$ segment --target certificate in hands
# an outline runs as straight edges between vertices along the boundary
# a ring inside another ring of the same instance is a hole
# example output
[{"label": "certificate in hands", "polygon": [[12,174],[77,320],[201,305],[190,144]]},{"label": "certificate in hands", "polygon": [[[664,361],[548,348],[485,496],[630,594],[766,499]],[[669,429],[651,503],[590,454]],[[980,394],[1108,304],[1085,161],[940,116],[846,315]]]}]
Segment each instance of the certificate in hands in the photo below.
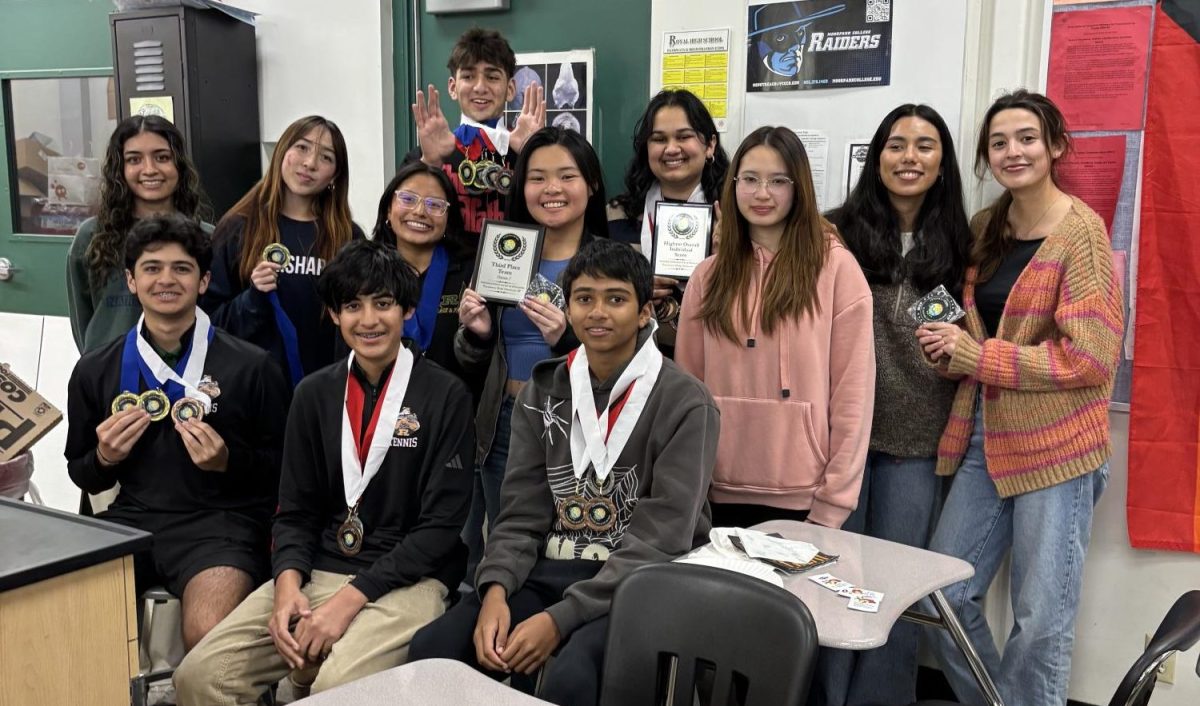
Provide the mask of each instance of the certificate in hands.
[{"label": "certificate in hands", "polygon": [[543,227],[495,220],[485,220],[482,226],[479,245],[471,287],[488,302],[515,305],[523,299],[538,270],[544,234]]},{"label": "certificate in hands", "polygon": [[658,202],[655,209],[652,264],[654,275],[673,278],[679,280],[687,280],[699,263],[710,255],[713,225],[713,207],[707,204]]}]

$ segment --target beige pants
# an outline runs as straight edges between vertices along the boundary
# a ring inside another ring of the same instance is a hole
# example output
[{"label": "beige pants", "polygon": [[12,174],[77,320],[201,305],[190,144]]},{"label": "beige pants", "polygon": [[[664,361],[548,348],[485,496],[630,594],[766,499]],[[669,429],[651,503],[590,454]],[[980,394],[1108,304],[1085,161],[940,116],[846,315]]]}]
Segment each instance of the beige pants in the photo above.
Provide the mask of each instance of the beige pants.
[{"label": "beige pants", "polygon": [[[277,650],[267,628],[274,606],[274,583],[269,581],[254,592],[223,620],[187,655],[174,676],[179,706],[235,706],[256,704],[265,690],[292,671]],[[446,609],[447,588],[438,581],[427,578],[414,585],[392,591],[363,607],[321,665],[312,687],[313,694],[401,664],[406,662],[409,644],[416,631],[441,615]],[[301,589],[313,608],[317,608],[350,582],[352,576],[314,570],[310,582]]]}]

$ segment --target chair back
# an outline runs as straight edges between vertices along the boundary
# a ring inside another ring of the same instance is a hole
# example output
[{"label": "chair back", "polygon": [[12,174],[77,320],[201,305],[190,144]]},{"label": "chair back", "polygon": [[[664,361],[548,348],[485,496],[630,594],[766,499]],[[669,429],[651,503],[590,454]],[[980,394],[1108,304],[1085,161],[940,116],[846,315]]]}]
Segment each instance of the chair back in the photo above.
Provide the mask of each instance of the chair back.
[{"label": "chair back", "polygon": [[616,589],[611,610],[601,694],[601,706],[676,706],[740,704],[744,706],[792,706],[806,702],[818,650],[817,630],[809,610],[796,595],[752,577],[708,566],[665,563],[644,566],[630,573]]},{"label": "chair back", "polygon": [[1148,703],[1156,682],[1158,668],[1171,654],[1188,650],[1200,641],[1200,590],[1192,590],[1182,595],[1172,606],[1160,624],[1146,649],[1124,677],[1110,702],[1110,706],[1143,706]]}]

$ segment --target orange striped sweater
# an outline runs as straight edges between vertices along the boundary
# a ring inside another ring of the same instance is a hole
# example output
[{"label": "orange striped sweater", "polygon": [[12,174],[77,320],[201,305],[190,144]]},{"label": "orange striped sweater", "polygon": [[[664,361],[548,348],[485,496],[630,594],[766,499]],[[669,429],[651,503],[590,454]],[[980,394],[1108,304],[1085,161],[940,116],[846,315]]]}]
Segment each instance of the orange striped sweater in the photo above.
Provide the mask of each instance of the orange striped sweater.
[{"label": "orange striped sweater", "polygon": [[[1059,484],[1098,468],[1111,454],[1108,408],[1123,332],[1123,298],[1113,265],[1111,246],[1101,217],[1074,196],[1072,209],[1043,243],[1010,292],[995,337],[988,338],[974,300],[976,267],[968,270],[963,294],[967,335],[960,336],[947,371],[963,376],[938,451],[937,474],[954,474],[964,457],[972,431],[978,385],[983,384],[984,443],[989,473],[1004,498]],[[971,220],[974,233],[981,233],[989,214],[986,209]]]}]

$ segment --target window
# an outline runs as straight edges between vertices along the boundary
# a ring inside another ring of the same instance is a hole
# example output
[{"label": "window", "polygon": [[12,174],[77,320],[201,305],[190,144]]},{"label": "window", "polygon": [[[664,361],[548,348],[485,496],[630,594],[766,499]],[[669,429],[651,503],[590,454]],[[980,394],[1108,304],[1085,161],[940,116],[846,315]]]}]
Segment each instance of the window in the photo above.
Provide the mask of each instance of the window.
[{"label": "window", "polygon": [[100,201],[101,167],[107,142],[116,125],[112,78],[107,77],[15,79],[3,82],[3,92],[8,114],[6,138],[10,156],[10,183],[17,186],[13,191],[13,232],[18,233],[57,235],[72,235],[80,223],[98,212]]}]

